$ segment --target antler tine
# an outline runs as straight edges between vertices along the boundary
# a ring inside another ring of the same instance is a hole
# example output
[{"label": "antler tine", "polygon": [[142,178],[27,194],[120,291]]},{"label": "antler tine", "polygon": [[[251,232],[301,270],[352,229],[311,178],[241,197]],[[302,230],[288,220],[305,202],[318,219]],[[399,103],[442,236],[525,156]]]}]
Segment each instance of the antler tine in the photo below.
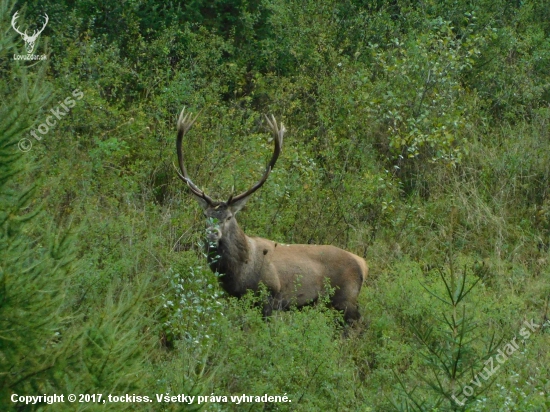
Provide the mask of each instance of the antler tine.
[{"label": "antler tine", "polygon": [[246,198],[260,188],[264,184],[272,170],[277,160],[281,150],[283,141],[284,134],[286,130],[282,122],[279,129],[275,117],[271,114],[271,119],[266,115],[264,115],[268,124],[272,131],[274,139],[274,151],[271,159],[267,166],[265,171],[261,179],[253,186],[250,189],[243,193],[233,197],[230,197],[227,203],[230,204]]},{"label": "antler tine", "polygon": [[210,206],[215,202],[194,184],[191,180],[184,164],[184,159],[182,149],[182,141],[184,136],[193,125],[199,116],[200,112],[193,118],[192,114],[189,112],[185,114],[185,106],[178,117],[177,126],[178,133],[177,136],[176,145],[178,160],[180,171],[176,170],[178,175],[187,185],[193,194],[205,200]]},{"label": "antler tine", "polygon": [[271,121],[267,115],[264,115],[275,136],[275,137],[279,139],[279,144],[281,149],[283,147],[282,146],[284,134],[286,132],[286,128],[284,126],[282,122],[281,123],[281,128],[278,127],[275,117],[271,114]]}]

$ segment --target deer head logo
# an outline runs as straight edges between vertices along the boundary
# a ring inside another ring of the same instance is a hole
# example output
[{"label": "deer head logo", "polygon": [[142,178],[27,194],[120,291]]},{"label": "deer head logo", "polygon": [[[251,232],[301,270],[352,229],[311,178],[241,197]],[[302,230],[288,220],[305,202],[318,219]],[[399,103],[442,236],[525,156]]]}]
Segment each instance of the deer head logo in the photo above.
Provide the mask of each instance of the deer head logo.
[{"label": "deer head logo", "polygon": [[18,17],[18,11],[13,16],[11,24],[14,30],[21,35],[26,44],[25,46],[28,54],[32,54],[34,49],[36,40],[46,26],[49,20],[48,15],[44,13],[44,18],[45,20],[43,25],[40,30],[35,30],[31,36],[28,35],[26,31],[22,33],[16,26],[16,21]]}]

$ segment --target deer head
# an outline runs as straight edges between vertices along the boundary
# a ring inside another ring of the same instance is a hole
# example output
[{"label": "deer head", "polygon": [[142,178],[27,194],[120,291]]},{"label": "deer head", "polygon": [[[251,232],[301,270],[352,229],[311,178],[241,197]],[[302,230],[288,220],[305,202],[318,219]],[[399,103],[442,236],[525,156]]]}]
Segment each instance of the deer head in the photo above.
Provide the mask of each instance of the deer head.
[{"label": "deer head", "polygon": [[208,223],[207,238],[210,243],[218,244],[221,239],[233,232],[231,229],[236,229],[235,215],[245,204],[251,195],[265,183],[275,164],[281,151],[284,134],[286,130],[283,124],[278,125],[274,116],[269,117],[265,116],[267,122],[274,136],[274,151],[272,156],[261,179],[248,190],[236,196],[230,196],[227,201],[215,201],[193,183],[188,174],[184,162],[184,158],[182,150],[182,141],[184,136],[196,121],[198,114],[194,117],[189,113],[185,113],[185,107],[180,114],[178,121],[178,132],[176,144],[179,167],[178,175],[186,184],[194,197],[199,203],[203,210]]},{"label": "deer head", "polygon": [[26,31],[22,32],[17,28],[15,24],[18,17],[18,11],[13,15],[11,23],[14,30],[21,35],[26,44],[25,46],[28,54],[32,54],[34,49],[36,40],[46,26],[49,20],[48,14],[44,14],[45,22],[40,30],[35,30],[31,36],[27,35]]}]

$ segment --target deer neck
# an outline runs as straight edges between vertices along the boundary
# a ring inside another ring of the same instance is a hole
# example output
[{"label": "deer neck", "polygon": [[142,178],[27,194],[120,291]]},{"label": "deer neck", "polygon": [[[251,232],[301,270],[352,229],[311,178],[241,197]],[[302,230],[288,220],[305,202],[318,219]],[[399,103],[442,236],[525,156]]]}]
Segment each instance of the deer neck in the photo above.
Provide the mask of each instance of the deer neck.
[{"label": "deer neck", "polygon": [[222,277],[222,284],[235,278],[241,272],[243,265],[245,265],[249,259],[249,251],[248,238],[238,224],[234,218],[225,229],[221,238],[216,245],[210,245],[208,252],[208,260],[211,270],[225,276]]}]

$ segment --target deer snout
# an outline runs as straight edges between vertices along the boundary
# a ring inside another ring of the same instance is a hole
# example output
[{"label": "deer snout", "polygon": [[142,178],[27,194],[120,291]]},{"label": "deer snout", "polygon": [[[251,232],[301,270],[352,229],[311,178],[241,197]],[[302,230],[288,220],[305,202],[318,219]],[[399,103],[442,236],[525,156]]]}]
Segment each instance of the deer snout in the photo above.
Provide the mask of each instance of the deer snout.
[{"label": "deer snout", "polygon": [[207,240],[210,242],[216,242],[222,237],[222,233],[220,229],[216,227],[210,227],[206,229],[207,235]]}]

